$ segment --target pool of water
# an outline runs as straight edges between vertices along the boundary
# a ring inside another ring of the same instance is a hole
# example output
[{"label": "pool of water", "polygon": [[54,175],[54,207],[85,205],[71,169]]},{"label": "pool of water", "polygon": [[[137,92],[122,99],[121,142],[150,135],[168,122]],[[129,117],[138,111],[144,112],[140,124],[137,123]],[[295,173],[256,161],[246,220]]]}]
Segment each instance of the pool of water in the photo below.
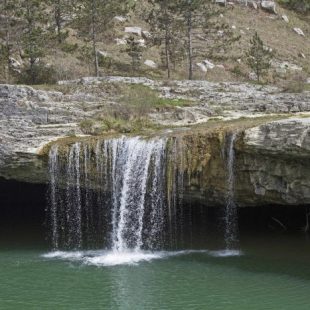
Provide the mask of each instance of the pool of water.
[{"label": "pool of water", "polygon": [[310,242],[305,235],[301,234],[249,234],[241,236],[240,250],[229,252],[217,249],[206,242],[204,247],[188,250],[149,252],[133,252],[119,253],[106,250],[72,252],[66,251],[51,252],[43,247],[16,247],[2,246],[0,256],[0,309],[232,309],[236,310],[263,309],[310,309]]}]

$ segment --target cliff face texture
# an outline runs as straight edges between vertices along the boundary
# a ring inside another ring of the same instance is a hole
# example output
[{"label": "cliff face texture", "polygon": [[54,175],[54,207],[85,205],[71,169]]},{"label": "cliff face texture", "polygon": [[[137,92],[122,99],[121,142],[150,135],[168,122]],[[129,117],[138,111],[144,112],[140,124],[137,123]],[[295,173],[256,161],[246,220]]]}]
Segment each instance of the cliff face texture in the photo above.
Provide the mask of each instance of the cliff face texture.
[{"label": "cliff face texture", "polygon": [[247,205],[275,204],[294,205],[309,204],[310,198],[310,118],[303,119],[292,119],[272,122],[253,128],[247,130],[243,133],[242,137],[236,146],[237,150],[237,193],[238,198],[242,204]]},{"label": "cliff face texture", "polygon": [[[221,103],[221,98],[227,98],[227,92],[211,91],[216,85],[200,82],[197,102],[190,108],[201,114],[205,109],[212,118],[212,105],[206,97],[211,96],[217,100],[216,105],[221,105],[224,118],[234,117],[233,121],[210,120],[206,124],[179,129],[163,130],[155,134],[167,140],[168,157],[167,162],[167,179],[174,173],[171,169],[177,169],[177,173],[183,177],[182,183],[185,201],[197,202],[209,206],[223,206],[227,197],[229,173],[228,161],[232,161],[234,180],[234,198],[239,207],[274,205],[305,205],[310,203],[310,118],[305,114],[294,114],[288,109],[287,114],[253,119],[252,117],[261,115],[261,109],[257,110],[253,109],[253,103],[247,107],[244,103],[245,98],[261,97],[260,106],[265,102],[269,107],[271,99],[282,98],[274,102],[274,108],[280,107],[283,114],[283,107],[300,106],[299,112],[309,110],[309,92],[302,95],[282,94],[277,95],[255,90],[252,86],[242,85],[238,86],[242,91],[240,104],[236,101],[236,108]],[[113,104],[113,100],[103,93],[97,96],[105,99],[105,103],[98,104],[98,97],[88,96],[84,93],[66,94],[59,92],[51,92],[37,91],[28,87],[0,86],[0,106],[1,110],[0,135],[0,177],[35,183],[46,183],[48,179],[47,152],[42,152],[42,146],[67,136],[61,143],[64,147],[78,140],[85,141],[95,148],[97,139],[106,139],[102,137],[77,137],[80,133],[78,124],[85,116],[94,117],[104,105]],[[167,91],[167,87],[153,84],[148,81],[152,87],[157,87],[164,95],[168,93],[176,95],[185,89],[185,85],[177,85],[175,89]],[[235,116],[238,112],[242,102],[242,116],[249,116],[235,121]],[[187,88],[195,89],[195,82]],[[187,91],[182,93],[182,97],[186,97]],[[233,135],[232,149],[230,142]],[[191,99],[195,98],[192,91]],[[170,179],[168,185],[174,180]],[[234,100],[238,100],[236,94]],[[177,118],[176,123],[181,120]]]}]

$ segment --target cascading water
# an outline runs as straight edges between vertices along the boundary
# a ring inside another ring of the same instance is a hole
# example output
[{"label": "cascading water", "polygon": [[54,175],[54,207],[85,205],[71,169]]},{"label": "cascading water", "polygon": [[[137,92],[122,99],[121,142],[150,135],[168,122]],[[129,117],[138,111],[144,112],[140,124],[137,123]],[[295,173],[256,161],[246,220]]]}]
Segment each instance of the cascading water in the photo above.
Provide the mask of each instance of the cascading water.
[{"label": "cascading water", "polygon": [[[114,251],[124,252],[129,250],[154,249],[161,248],[164,238],[164,225],[171,225],[171,216],[165,216],[169,211],[167,206],[176,202],[168,202],[166,180],[166,168],[167,162],[166,157],[167,141],[163,139],[155,139],[145,140],[138,137],[132,138],[122,138],[98,141],[95,147],[84,142],[75,143],[63,151],[56,145],[51,148],[49,156],[50,190],[50,213],[52,228],[52,239],[54,248],[70,248],[77,249],[86,247],[94,243],[95,235],[107,235],[111,238],[99,238],[98,247],[102,247],[103,243]],[[173,204],[172,208],[176,208]]]},{"label": "cascading water", "polygon": [[[70,254],[62,252],[65,258],[69,255],[84,255],[88,263],[109,265],[133,262],[162,256],[157,250],[170,249],[178,250],[184,246],[192,246],[193,235],[197,221],[204,217],[207,211],[197,218],[190,202],[183,206],[183,188],[190,180],[190,170],[186,170],[190,159],[184,149],[185,143],[181,137],[143,139],[139,137],[122,137],[108,140],[84,140],[71,144],[60,144],[52,146],[49,155],[49,198],[51,234],[54,250],[51,257],[57,256],[60,249],[86,250],[91,249],[91,251],[75,251]],[[224,149],[227,175],[227,190],[225,214],[225,234],[226,252],[219,255],[240,255],[235,250],[237,243],[237,210],[234,197],[234,163],[235,159],[234,146],[236,135],[230,133],[226,138]]]},{"label": "cascading water", "polygon": [[225,242],[227,250],[231,250],[235,248],[238,242],[238,229],[237,206],[235,200],[234,194],[235,190],[235,174],[234,170],[235,160],[235,155],[234,146],[236,138],[236,133],[231,133],[226,136],[225,147],[227,178],[227,192],[226,197],[225,218],[224,216],[225,224]]}]

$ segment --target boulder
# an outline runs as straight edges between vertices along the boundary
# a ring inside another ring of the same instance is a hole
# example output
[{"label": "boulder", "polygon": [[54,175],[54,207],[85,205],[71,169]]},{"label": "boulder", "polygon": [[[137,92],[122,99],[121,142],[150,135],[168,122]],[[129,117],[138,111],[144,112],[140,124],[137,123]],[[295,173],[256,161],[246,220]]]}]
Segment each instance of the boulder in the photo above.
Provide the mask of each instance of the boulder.
[{"label": "boulder", "polygon": [[200,68],[202,72],[207,72],[208,70],[205,64],[201,63],[197,63],[196,65]]},{"label": "boulder", "polygon": [[287,23],[289,23],[289,17],[288,19],[287,15],[282,15],[282,19]]},{"label": "boulder", "polygon": [[142,37],[145,39],[150,39],[152,36],[150,32],[148,31],[142,31]]},{"label": "boulder", "polygon": [[132,27],[125,27],[125,32],[128,33],[134,34],[140,36],[142,36],[142,31],[141,27],[134,26]]},{"label": "boulder", "polygon": [[154,69],[158,68],[158,66],[154,61],[150,60],[145,60],[144,65],[148,66],[149,67]]},{"label": "boulder", "polygon": [[226,6],[227,2],[226,0],[215,0],[215,3],[221,5],[222,6]]},{"label": "boulder", "polygon": [[144,39],[140,39],[136,41],[138,42],[136,43],[138,43],[140,47],[145,47],[146,46],[145,41]]},{"label": "boulder", "polygon": [[254,1],[252,1],[248,4],[250,4],[250,6],[256,10],[258,9],[258,6],[256,2]]},{"label": "boulder", "polygon": [[126,45],[127,43],[126,39],[124,39],[116,38],[115,40],[117,45]]},{"label": "boulder", "polygon": [[276,5],[274,1],[262,1],[261,4],[261,8],[266,11],[270,13],[277,14],[276,7]]},{"label": "boulder", "polygon": [[304,32],[299,28],[293,28],[293,29],[298,35],[305,36]]},{"label": "boulder", "polygon": [[214,69],[215,65],[211,62],[206,59],[206,60],[203,61],[204,65],[209,69]]},{"label": "boulder", "polygon": [[124,22],[128,19],[126,17],[122,16],[115,16],[114,19],[115,20],[119,22]]}]

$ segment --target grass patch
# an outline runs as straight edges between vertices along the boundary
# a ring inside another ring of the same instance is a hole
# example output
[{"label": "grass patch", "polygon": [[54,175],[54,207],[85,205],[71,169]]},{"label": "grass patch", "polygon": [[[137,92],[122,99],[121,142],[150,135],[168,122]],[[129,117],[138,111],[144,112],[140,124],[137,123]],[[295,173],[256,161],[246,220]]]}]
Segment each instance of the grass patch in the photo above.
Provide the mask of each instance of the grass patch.
[{"label": "grass patch", "polygon": [[162,128],[161,126],[154,123],[147,118],[134,118],[130,120],[125,119],[120,117],[107,116],[103,118],[96,121],[92,120],[85,120],[80,123],[80,127],[81,131],[85,134],[92,135],[101,135],[107,133],[114,133],[133,134],[149,132],[155,130]]},{"label": "grass patch", "polygon": [[173,107],[180,106],[182,107],[191,105],[192,103],[191,101],[183,99],[172,99],[159,97],[159,93],[147,86],[139,84],[134,85],[128,85],[124,89],[120,101],[125,104],[142,109],[157,109]]}]

